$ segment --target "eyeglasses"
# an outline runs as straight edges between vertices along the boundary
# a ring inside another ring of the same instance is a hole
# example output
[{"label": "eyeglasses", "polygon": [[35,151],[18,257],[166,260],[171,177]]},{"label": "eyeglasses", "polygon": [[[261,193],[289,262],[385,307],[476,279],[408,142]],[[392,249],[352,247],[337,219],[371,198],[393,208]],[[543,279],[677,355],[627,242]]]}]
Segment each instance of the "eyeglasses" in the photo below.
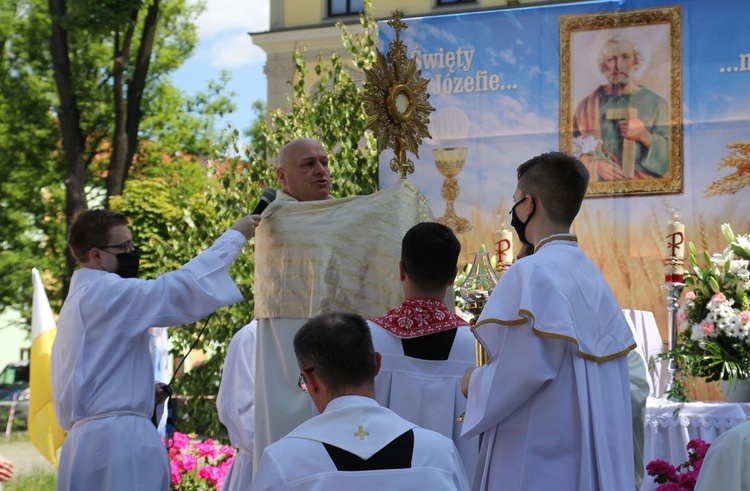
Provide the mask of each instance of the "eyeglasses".
[{"label": "eyeglasses", "polygon": [[113,245],[97,246],[97,248],[105,251],[105,253],[107,249],[117,249],[121,252],[127,253],[132,252],[135,248],[131,239],[120,244]]},{"label": "eyeglasses", "polygon": [[313,367],[311,368],[305,369],[301,372],[300,373],[298,381],[298,388],[303,391],[301,392],[308,393],[308,390],[305,378],[304,377],[304,373],[309,373],[313,372],[315,368]]}]

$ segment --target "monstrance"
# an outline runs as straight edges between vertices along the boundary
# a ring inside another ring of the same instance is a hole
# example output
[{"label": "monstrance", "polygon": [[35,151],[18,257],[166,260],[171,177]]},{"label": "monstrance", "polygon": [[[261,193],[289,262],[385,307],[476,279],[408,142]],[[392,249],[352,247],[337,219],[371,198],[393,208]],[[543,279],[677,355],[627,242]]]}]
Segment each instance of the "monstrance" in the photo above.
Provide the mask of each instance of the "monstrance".
[{"label": "monstrance", "polygon": [[365,72],[367,78],[364,84],[364,101],[368,118],[366,128],[373,131],[378,143],[378,154],[391,147],[396,155],[390,162],[390,169],[399,173],[401,179],[414,172],[414,164],[406,155],[407,150],[419,158],[418,149],[423,137],[431,138],[428,128],[429,114],[435,110],[428,102],[429,96],[427,90],[428,80],[422,77],[414,58],[407,60],[406,47],[401,40],[400,32],[408,27],[401,19],[401,12],[396,9],[391,20],[387,22],[395,31],[395,38],[390,41],[388,53],[384,56],[378,48],[376,51],[377,63]]}]

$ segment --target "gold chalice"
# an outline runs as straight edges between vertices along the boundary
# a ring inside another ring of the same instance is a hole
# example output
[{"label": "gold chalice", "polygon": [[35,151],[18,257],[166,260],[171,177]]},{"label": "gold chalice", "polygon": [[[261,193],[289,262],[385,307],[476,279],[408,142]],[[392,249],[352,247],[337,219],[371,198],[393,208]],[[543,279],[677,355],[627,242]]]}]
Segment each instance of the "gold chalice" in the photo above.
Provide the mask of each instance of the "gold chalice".
[{"label": "gold chalice", "polygon": [[438,170],[445,178],[441,191],[441,196],[446,200],[446,208],[443,216],[437,219],[437,222],[449,227],[457,234],[467,232],[472,228],[468,219],[457,216],[454,207],[454,203],[459,194],[459,186],[456,177],[460,172],[464,165],[467,151],[467,147],[453,147],[451,148],[441,148],[433,149],[433,154],[436,166]]}]

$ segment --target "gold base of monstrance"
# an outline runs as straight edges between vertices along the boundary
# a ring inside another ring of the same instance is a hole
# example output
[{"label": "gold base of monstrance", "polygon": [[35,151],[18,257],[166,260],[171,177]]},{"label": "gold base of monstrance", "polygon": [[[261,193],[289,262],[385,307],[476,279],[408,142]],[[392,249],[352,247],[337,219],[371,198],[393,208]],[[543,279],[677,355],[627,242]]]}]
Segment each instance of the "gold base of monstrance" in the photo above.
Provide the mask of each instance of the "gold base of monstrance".
[{"label": "gold base of monstrance", "polygon": [[438,170],[445,178],[441,191],[441,195],[446,202],[446,208],[443,216],[435,221],[451,228],[456,234],[468,232],[472,227],[468,219],[457,216],[454,206],[455,201],[459,194],[459,186],[456,177],[460,172],[464,165],[467,151],[467,147],[455,147],[453,148],[443,148],[433,149],[433,154],[436,166]]}]

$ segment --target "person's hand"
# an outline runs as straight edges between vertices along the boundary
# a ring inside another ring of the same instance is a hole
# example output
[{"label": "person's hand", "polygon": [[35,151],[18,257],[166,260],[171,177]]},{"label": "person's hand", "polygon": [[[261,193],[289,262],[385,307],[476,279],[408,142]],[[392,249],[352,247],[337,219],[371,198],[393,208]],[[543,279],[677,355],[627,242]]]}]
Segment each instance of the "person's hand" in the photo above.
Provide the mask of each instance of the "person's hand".
[{"label": "person's hand", "polygon": [[461,391],[464,397],[468,397],[468,393],[469,383],[471,376],[476,367],[467,368],[462,378]]},{"label": "person's hand", "polygon": [[171,389],[165,389],[165,387],[168,387],[168,384],[157,382],[155,385],[155,405],[158,406],[164,403],[171,394]]},{"label": "person's hand", "polygon": [[236,222],[231,228],[232,230],[236,230],[243,234],[247,240],[254,236],[255,230],[259,224],[261,220],[261,215],[247,215]]},{"label": "person's hand", "polygon": [[13,476],[14,471],[14,467],[13,463],[9,460],[5,459],[4,457],[0,456],[0,482],[6,482],[10,480]]},{"label": "person's hand", "polygon": [[621,135],[626,139],[639,142],[648,147],[650,147],[652,134],[647,130],[643,122],[638,119],[630,119],[626,120],[622,120],[618,123]]},{"label": "person's hand", "polygon": [[625,175],[624,175],[619,167],[603,159],[597,159],[597,173],[601,180],[609,181],[616,180],[622,180],[626,179]]}]

